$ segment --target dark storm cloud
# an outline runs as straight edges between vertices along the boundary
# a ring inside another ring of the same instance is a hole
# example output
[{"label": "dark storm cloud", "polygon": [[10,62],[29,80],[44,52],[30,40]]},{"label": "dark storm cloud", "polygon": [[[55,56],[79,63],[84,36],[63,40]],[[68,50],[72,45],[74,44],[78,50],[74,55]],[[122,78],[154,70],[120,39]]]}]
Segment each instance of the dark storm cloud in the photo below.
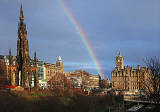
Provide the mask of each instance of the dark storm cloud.
[{"label": "dark storm cloud", "polygon": [[[73,15],[80,25],[84,31],[96,54],[105,73],[110,76],[111,71],[115,68],[115,59],[117,54],[120,49],[124,57],[125,65],[133,65],[135,68],[137,64],[144,65],[143,61],[145,57],[152,56],[156,56],[160,57],[160,51],[159,47],[160,37],[160,15],[159,10],[160,0],[118,0],[120,1],[112,0],[84,0],[62,0],[71,11]],[[73,71],[77,69],[84,69],[92,73],[98,73],[88,53],[75,29],[65,15],[62,9],[57,5],[56,0],[23,0],[23,7],[24,11],[25,21],[27,25],[28,36],[30,48],[30,54],[32,58],[34,50],[36,50],[39,58],[42,60],[53,63],[55,63],[57,56],[61,56],[64,61],[64,70],[69,70]],[[7,54],[10,47],[12,48],[14,56],[16,53],[17,27],[20,7],[20,0],[0,0],[0,54]]]}]

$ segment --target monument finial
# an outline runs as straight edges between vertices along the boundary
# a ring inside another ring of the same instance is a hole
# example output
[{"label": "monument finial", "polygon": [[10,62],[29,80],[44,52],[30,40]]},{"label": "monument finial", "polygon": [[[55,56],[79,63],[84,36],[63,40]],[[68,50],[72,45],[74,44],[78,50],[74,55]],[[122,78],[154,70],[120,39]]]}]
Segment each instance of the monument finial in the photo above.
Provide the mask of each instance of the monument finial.
[{"label": "monument finial", "polygon": [[20,13],[20,17],[19,17],[22,22],[24,21],[23,11],[22,2],[21,4],[21,8]]},{"label": "monument finial", "polygon": [[118,56],[122,56],[120,50],[119,51]]}]

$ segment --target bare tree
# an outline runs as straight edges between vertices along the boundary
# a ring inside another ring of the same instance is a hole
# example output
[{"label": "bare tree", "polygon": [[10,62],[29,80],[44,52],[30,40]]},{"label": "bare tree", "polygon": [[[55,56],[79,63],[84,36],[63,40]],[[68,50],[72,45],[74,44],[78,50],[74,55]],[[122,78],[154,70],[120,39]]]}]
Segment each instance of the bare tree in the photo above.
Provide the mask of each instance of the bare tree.
[{"label": "bare tree", "polygon": [[149,70],[146,76],[145,77],[144,81],[143,82],[144,86],[143,84],[143,88],[144,90],[146,95],[148,96],[149,100],[154,101],[154,102],[159,104],[160,102],[160,62],[158,58],[154,57],[154,58],[145,59],[147,60],[145,62]]},{"label": "bare tree", "polygon": [[52,76],[50,80],[47,82],[51,89],[57,88],[61,89],[60,88],[62,89],[67,88],[72,88],[73,86],[70,80],[67,79],[63,73],[58,72],[53,76]]},{"label": "bare tree", "polygon": [[84,89],[88,88],[89,83],[88,79],[89,81],[89,77],[91,74],[84,70],[76,70],[75,73],[79,73],[81,75],[82,79],[82,88]]},{"label": "bare tree", "polygon": [[105,89],[103,88],[107,88],[106,82],[107,81],[103,79],[101,80],[100,80],[99,84],[100,88]]}]

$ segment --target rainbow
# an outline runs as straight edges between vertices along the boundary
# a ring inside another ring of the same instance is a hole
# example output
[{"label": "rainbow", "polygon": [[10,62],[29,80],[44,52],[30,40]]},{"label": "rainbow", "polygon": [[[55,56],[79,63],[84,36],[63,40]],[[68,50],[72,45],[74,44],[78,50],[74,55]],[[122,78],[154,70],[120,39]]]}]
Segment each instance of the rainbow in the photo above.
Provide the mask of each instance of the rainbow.
[{"label": "rainbow", "polygon": [[71,12],[63,2],[62,0],[56,0],[59,6],[64,12],[68,19],[72,24],[75,29],[78,33],[80,37],[82,42],[84,45],[90,56],[90,57],[95,65],[97,69],[98,72],[103,79],[105,78],[105,77],[102,70],[99,62],[98,59],[95,54],[90,43],[89,42],[84,32],[78,23],[73,16]]}]

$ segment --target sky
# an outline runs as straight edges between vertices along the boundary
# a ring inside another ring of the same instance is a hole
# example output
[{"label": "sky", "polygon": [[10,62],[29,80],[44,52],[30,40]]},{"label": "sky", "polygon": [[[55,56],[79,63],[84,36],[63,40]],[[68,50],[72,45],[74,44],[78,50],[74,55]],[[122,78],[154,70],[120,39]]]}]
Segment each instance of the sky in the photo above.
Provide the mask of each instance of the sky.
[{"label": "sky", "polygon": [[[70,11],[74,18],[78,23],[81,28],[84,31],[87,38],[100,64],[104,74],[111,79],[111,73],[115,66],[115,60],[119,50],[124,58],[124,64],[130,66],[137,67],[137,65],[145,66],[144,60],[148,57],[160,57],[160,12],[160,1],[158,0],[61,0]],[[62,9],[55,0],[0,0],[0,55],[7,55],[11,47],[13,55],[16,55],[18,22],[19,21],[20,7],[22,1],[23,6],[24,16],[24,20],[27,26],[28,37],[30,50],[30,56],[33,57],[33,53],[36,49],[38,58],[43,61],[52,63],[56,63],[57,57],[61,56],[63,61],[64,67],[64,71],[73,71],[78,69],[82,69],[87,71],[93,74],[98,74],[97,69],[83,43],[80,38],[80,36]]]}]

